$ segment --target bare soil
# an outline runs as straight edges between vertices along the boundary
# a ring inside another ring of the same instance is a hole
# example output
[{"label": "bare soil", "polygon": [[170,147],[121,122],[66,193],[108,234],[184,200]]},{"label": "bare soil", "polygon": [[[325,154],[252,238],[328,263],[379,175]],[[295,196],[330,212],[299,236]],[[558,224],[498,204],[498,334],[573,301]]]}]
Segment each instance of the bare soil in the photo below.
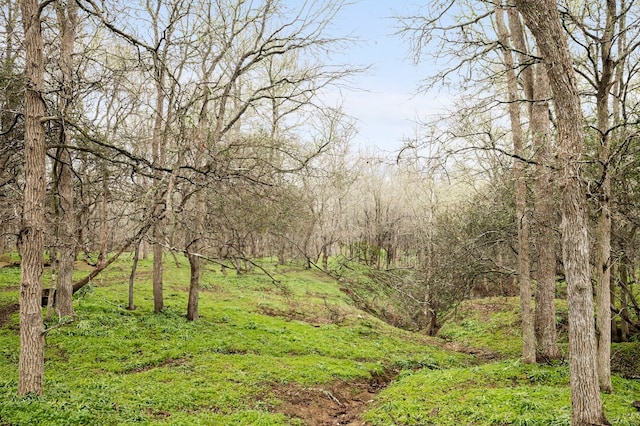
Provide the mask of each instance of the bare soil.
[{"label": "bare soil", "polygon": [[19,304],[17,303],[7,305],[3,306],[0,307],[0,326],[2,326],[8,323],[11,316],[13,314],[19,310]]},{"label": "bare soil", "polygon": [[309,426],[330,426],[340,425],[363,426],[367,424],[360,418],[377,394],[392,381],[397,373],[391,371],[373,376],[370,380],[347,381],[337,381],[331,384],[308,387],[302,387],[298,384],[280,385],[274,387],[272,391],[274,396],[283,402],[275,407],[275,411],[286,415],[291,418],[299,419]]}]

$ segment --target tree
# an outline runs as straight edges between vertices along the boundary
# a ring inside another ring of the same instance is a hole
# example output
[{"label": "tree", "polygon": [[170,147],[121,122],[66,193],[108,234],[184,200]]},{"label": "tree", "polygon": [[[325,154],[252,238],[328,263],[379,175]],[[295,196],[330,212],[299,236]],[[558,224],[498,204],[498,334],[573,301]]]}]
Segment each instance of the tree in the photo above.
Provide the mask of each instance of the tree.
[{"label": "tree", "polygon": [[515,5],[522,14],[535,39],[546,66],[557,116],[559,184],[561,191],[563,261],[566,273],[569,310],[569,325],[570,379],[573,426],[602,425],[609,424],[605,418],[599,391],[596,361],[596,342],[593,318],[593,291],[590,278],[588,229],[586,211],[586,193],[582,181],[581,161],[583,152],[582,127],[583,120],[575,73],[566,35],[556,3],[552,1],[515,0]]},{"label": "tree", "polygon": [[597,81],[596,113],[597,119],[597,128],[601,136],[601,148],[599,154],[599,161],[603,165],[600,203],[600,213],[598,219],[595,267],[596,279],[596,295],[597,367],[600,387],[603,392],[612,392],[613,388],[611,380],[611,271],[611,175],[608,164],[611,160],[610,113],[609,106],[615,71],[615,63],[612,52],[614,44],[617,11],[616,0],[606,0],[606,20],[602,37],[600,41],[600,55],[602,63],[600,77]]},{"label": "tree", "polygon": [[45,220],[46,167],[45,162],[46,156],[44,120],[45,116],[44,91],[44,70],[43,41],[41,25],[41,4],[36,0],[21,0],[20,4],[25,37],[25,53],[26,57],[25,74],[25,102],[24,106],[25,124],[24,149],[25,167],[25,180],[23,214],[23,220],[19,236],[21,251],[20,331],[20,345],[18,395],[24,395],[31,393],[41,394],[43,390],[44,364],[44,329],[41,306]]},{"label": "tree", "polygon": [[[514,163],[516,218],[518,233],[518,262],[517,273],[520,291],[520,300],[523,342],[522,359],[524,363],[536,363],[534,321],[531,304],[532,292],[530,278],[530,233],[527,206],[527,198],[526,165],[522,160],[516,159]],[[516,37],[520,32],[515,20],[519,25],[519,15],[509,14],[510,25],[517,30],[510,34],[504,22],[504,11],[502,7],[497,7],[495,15],[499,41],[502,48],[507,79],[508,105],[514,156],[524,159],[523,137],[517,79],[510,37]]]},{"label": "tree", "polygon": [[57,239],[60,247],[58,280],[55,296],[55,307],[59,316],[73,316],[73,272],[75,257],[75,237],[74,188],[71,151],[66,145],[71,145],[71,138],[70,129],[67,123],[72,106],[73,94],[72,85],[74,45],[78,20],[78,7],[75,1],[71,1],[65,4],[61,2],[56,2],[56,13],[60,30],[61,46],[60,59],[61,81],[61,91],[58,103],[59,123],[59,139],[60,147],[56,152],[54,168],[54,186],[57,190],[57,198],[56,203],[58,220],[57,227],[58,232]]},{"label": "tree", "polygon": [[536,278],[537,284],[535,296],[535,329],[537,354],[536,358],[539,363],[562,358],[557,343],[555,297],[556,299],[556,239],[555,190],[556,184],[552,178],[553,170],[552,150],[553,146],[553,134],[551,130],[549,103],[550,91],[548,80],[544,66],[538,63],[534,65],[535,69],[535,79],[531,109],[530,129],[533,149],[535,153],[534,204],[534,240],[537,256],[537,269]]},{"label": "tree", "polygon": [[24,60],[21,44],[23,37],[20,27],[19,12],[20,6],[19,2],[5,0],[0,3],[0,24],[3,46],[0,57],[0,197],[3,206],[0,210],[0,253],[4,253],[8,250],[12,251],[15,246],[15,238],[18,233],[18,225],[14,207],[21,205],[21,183],[19,179],[23,170],[22,144],[23,138],[23,122],[21,113],[23,109],[24,93],[24,76],[20,65]]}]

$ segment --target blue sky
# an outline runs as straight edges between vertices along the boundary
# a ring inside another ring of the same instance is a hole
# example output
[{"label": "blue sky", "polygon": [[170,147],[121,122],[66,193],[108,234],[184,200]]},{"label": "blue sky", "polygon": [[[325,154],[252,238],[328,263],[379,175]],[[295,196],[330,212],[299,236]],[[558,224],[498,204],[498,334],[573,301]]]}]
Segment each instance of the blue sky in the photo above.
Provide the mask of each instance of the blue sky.
[{"label": "blue sky", "polygon": [[414,1],[359,0],[345,7],[334,24],[337,33],[350,34],[362,41],[345,53],[345,61],[363,65],[371,65],[370,71],[353,79],[353,85],[361,90],[343,92],[343,105],[346,112],[357,119],[359,134],[353,141],[355,149],[379,149],[393,152],[401,147],[403,137],[411,137],[415,132],[415,120],[443,110],[445,97],[434,94],[415,94],[420,81],[432,72],[426,64],[414,65],[409,58],[409,47],[407,41],[394,34],[397,30],[397,22],[393,17],[417,12],[420,6]]}]

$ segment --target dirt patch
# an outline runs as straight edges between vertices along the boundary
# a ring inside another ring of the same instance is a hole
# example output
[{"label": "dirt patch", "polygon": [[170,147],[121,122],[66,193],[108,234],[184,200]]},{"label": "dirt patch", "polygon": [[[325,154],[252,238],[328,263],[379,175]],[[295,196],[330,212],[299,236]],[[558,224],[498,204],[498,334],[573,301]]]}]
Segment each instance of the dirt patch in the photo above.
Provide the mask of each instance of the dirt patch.
[{"label": "dirt patch", "polygon": [[640,379],[640,342],[631,342],[629,343],[624,343],[614,344],[612,348],[611,367],[612,371],[628,379]]},{"label": "dirt patch", "polygon": [[484,348],[471,347],[460,343],[455,341],[450,341],[438,346],[445,350],[462,353],[473,356],[482,362],[492,362],[501,360],[505,358],[504,356],[497,352]]},{"label": "dirt patch", "polygon": [[262,304],[258,305],[258,312],[267,316],[283,318],[289,321],[298,321],[305,322],[315,327],[332,324],[338,324],[344,322],[349,315],[348,311],[337,305],[325,301],[323,308],[319,309],[312,304],[299,303],[291,304],[288,308],[282,309]]},{"label": "dirt patch", "polygon": [[361,426],[367,425],[360,417],[367,409],[377,394],[392,381],[396,374],[392,372],[375,375],[370,380],[349,381],[338,381],[328,385],[321,385],[309,387],[303,387],[297,384],[279,385],[273,388],[273,395],[283,402],[275,408],[275,411],[303,421],[308,426],[330,426],[338,425]]},{"label": "dirt patch", "polygon": [[19,311],[19,305],[18,303],[15,303],[11,304],[0,307],[0,326],[3,326],[8,323],[12,314]]},{"label": "dirt patch", "polygon": [[157,364],[150,364],[138,367],[132,369],[127,371],[127,373],[139,373],[152,370],[152,369],[166,367],[175,367],[180,366],[186,363],[188,361],[184,358],[177,358],[179,359],[172,358],[168,358]]},{"label": "dirt patch", "polygon": [[308,320],[307,315],[294,309],[289,309],[285,310],[272,307],[265,305],[259,305],[259,312],[262,314],[273,317],[279,317],[284,318],[290,321],[292,320],[303,321],[303,322]]}]

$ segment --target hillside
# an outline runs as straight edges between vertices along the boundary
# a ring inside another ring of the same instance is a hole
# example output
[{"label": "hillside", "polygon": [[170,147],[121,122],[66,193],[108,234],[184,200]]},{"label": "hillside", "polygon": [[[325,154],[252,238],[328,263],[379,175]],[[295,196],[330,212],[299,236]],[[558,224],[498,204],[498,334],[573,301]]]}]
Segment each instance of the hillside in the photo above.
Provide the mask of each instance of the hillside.
[{"label": "hillside", "polygon": [[[201,319],[190,323],[185,318],[189,265],[166,262],[165,291],[167,309],[160,315],[153,315],[149,262],[143,261],[136,279],[136,311],[125,310],[129,263],[125,258],[76,296],[76,320],[62,325],[57,321],[48,324],[45,395],[41,397],[16,398],[18,350],[18,320],[16,311],[19,286],[19,268],[0,268],[0,425],[117,425],[136,424],[159,425],[429,425],[516,425],[569,425],[568,371],[566,366],[524,366],[517,359],[517,300],[507,299],[475,301],[462,306],[441,331],[442,338],[432,338],[394,328],[355,308],[333,280],[321,273],[266,265],[280,281],[276,284],[260,272],[238,276],[207,269],[200,304]],[[615,377],[616,393],[604,396],[608,419],[615,425],[640,425],[640,415],[631,403],[640,397],[640,382]]]}]

